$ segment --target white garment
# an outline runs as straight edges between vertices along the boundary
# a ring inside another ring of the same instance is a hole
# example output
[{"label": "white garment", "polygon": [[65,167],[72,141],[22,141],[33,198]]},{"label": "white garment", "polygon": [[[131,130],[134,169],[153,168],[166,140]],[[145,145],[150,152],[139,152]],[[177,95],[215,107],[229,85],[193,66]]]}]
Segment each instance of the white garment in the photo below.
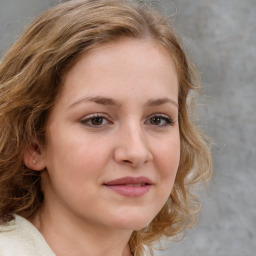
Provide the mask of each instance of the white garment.
[{"label": "white garment", "polygon": [[18,215],[14,215],[15,219],[7,223],[0,225],[0,256],[56,256],[47,243],[42,235],[37,229],[34,225],[24,218]]},{"label": "white garment", "polygon": [[18,215],[14,215],[15,219],[10,222],[6,223],[7,224],[0,225],[0,256],[56,256],[49,246],[40,232],[36,228],[36,227],[24,218]]}]

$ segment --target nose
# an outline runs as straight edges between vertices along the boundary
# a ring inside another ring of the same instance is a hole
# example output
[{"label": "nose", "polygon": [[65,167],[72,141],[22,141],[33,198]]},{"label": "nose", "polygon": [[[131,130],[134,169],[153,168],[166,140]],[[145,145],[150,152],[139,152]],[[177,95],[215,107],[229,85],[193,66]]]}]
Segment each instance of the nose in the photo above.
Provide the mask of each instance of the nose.
[{"label": "nose", "polygon": [[148,145],[146,137],[144,133],[141,128],[137,126],[136,128],[136,126],[125,129],[123,129],[117,137],[118,142],[114,152],[114,158],[116,162],[130,166],[134,168],[140,167],[149,162],[152,161],[153,157],[152,153]]}]

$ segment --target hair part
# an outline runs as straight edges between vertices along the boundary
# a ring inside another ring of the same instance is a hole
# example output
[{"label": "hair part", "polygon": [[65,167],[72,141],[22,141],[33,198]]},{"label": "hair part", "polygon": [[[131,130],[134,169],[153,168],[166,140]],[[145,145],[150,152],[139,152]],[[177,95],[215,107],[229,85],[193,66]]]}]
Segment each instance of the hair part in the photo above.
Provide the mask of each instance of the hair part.
[{"label": "hair part", "polygon": [[38,210],[43,200],[40,184],[40,174],[26,167],[23,160],[23,153],[31,143],[45,143],[45,128],[49,114],[61,89],[61,79],[64,73],[74,65],[82,54],[99,45],[113,42],[125,37],[133,38],[141,40],[156,40],[167,49],[174,61],[178,75],[179,85],[179,124],[181,144],[181,158],[174,186],[168,201],[159,213],[148,226],[141,230],[134,231],[129,241],[132,252],[139,256],[143,250],[143,244],[150,246],[163,236],[173,237],[196,223],[197,214],[200,209],[200,201],[191,191],[192,186],[199,182],[208,180],[211,174],[212,166],[211,156],[206,137],[194,124],[189,112],[188,97],[189,91],[200,89],[200,81],[198,72],[185,53],[175,31],[168,23],[165,17],[156,11],[131,1],[113,0],[77,0],[61,4],[47,11],[32,23],[20,38],[7,53],[0,65],[0,210],[1,222],[7,221],[15,214],[20,214],[27,218]]}]

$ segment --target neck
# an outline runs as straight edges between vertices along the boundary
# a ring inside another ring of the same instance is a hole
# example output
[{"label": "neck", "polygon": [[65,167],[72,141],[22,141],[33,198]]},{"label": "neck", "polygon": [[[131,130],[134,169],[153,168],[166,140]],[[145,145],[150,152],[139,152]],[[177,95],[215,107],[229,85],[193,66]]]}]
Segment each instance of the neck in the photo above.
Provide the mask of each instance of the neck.
[{"label": "neck", "polygon": [[58,256],[85,256],[89,255],[98,256],[132,256],[128,243],[132,231],[113,229],[106,227],[100,227],[95,223],[84,223],[84,221],[78,218],[74,219],[67,215],[63,214],[60,216],[56,215],[50,211],[46,210],[42,207],[30,220],[42,234],[52,250]]}]

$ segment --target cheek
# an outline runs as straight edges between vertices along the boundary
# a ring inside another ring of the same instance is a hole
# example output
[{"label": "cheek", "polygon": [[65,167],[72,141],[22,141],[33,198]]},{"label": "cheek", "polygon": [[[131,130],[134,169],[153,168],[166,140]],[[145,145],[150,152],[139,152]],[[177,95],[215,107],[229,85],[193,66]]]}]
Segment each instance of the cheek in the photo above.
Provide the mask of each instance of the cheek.
[{"label": "cheek", "polygon": [[[105,164],[104,159],[98,157],[104,155],[103,151],[99,152],[100,149],[88,145],[86,141],[77,140],[76,138],[67,139],[67,136],[64,143],[60,144],[53,140],[51,146],[48,151],[47,167],[49,175],[47,184],[44,188],[53,191],[68,204],[72,205],[72,207],[77,207],[81,202],[81,200],[90,204],[93,198],[93,194],[97,188],[96,184],[100,184],[100,178],[102,175],[103,168]],[[50,189],[48,184],[51,184]]]},{"label": "cheek", "polygon": [[66,143],[59,144],[55,141],[53,141],[51,149],[49,152],[49,168],[56,173],[59,173],[66,180],[72,180],[74,185],[84,185],[85,180],[89,181],[92,177],[94,179],[100,176],[104,166],[106,165],[106,162],[109,157],[109,152],[106,148],[108,144],[104,143],[95,143],[95,141],[87,139],[83,139],[80,135],[77,139],[74,135],[72,138],[59,139],[56,141],[61,141]]},{"label": "cheek", "polygon": [[180,158],[180,141],[179,139],[175,139],[170,141],[158,147],[157,154],[158,161],[157,162],[159,167],[158,168],[161,173],[161,177],[170,181],[171,182],[174,180],[178,169]]},{"label": "cheek", "polygon": [[176,139],[170,139],[168,142],[160,144],[155,153],[155,159],[156,169],[158,176],[159,180],[158,181],[157,192],[155,200],[156,204],[155,203],[156,208],[155,215],[160,211],[170,196],[172,191],[176,176],[179,164],[180,156],[180,143],[179,139],[175,138]]},{"label": "cheek", "polygon": [[173,140],[171,143],[163,145],[159,147],[158,154],[158,162],[157,160],[158,167],[157,167],[160,180],[159,194],[158,197],[163,199],[158,201],[161,203],[161,207],[162,207],[169,197],[172,191],[176,176],[179,165],[180,155],[180,145],[179,140],[175,140],[175,144]]}]

